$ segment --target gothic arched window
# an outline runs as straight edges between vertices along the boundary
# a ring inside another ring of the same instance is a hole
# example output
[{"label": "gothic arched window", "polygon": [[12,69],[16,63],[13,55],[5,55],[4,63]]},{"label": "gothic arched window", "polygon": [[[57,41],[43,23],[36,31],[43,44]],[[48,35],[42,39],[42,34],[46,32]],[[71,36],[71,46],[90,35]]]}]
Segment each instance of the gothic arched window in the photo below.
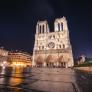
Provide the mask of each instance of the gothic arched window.
[{"label": "gothic arched window", "polygon": [[44,24],[42,27],[42,33],[44,33]]},{"label": "gothic arched window", "polygon": [[63,43],[63,49],[65,49],[65,45]]},{"label": "gothic arched window", "polygon": [[42,50],[44,50],[44,46],[42,46]]},{"label": "gothic arched window", "polygon": [[59,48],[61,48],[61,45],[59,45]]},{"label": "gothic arched window", "polygon": [[60,23],[58,23],[58,31],[60,31]]},{"label": "gothic arched window", "polygon": [[41,33],[41,24],[39,28],[39,33]]},{"label": "gothic arched window", "polygon": [[61,21],[61,29],[63,32],[63,23]]}]

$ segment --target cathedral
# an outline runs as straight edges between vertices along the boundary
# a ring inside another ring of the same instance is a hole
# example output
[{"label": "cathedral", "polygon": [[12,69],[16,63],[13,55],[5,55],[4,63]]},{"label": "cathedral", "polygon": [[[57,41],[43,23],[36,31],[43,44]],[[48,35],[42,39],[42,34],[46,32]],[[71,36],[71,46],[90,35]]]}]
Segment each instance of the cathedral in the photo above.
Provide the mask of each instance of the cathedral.
[{"label": "cathedral", "polygon": [[64,17],[60,18],[55,19],[54,24],[54,32],[50,32],[48,22],[46,21],[38,21],[36,27],[35,41],[34,44],[33,55],[32,66],[35,67],[62,67],[66,68],[71,67],[74,65],[73,58],[72,49],[69,36],[69,31],[66,18]]}]

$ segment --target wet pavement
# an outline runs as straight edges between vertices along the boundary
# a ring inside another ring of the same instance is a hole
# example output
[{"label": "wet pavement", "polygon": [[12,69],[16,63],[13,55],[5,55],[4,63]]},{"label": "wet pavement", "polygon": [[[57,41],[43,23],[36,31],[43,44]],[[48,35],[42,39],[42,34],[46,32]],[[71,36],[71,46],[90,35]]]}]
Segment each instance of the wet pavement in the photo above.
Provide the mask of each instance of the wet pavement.
[{"label": "wet pavement", "polygon": [[[76,76],[77,76],[76,72],[72,69],[68,68],[69,69],[61,68],[29,68],[31,67],[21,68],[20,67],[14,68],[7,67],[5,68],[0,68],[0,92],[81,92],[77,82],[78,81]],[[88,92],[90,92],[89,90]]]},{"label": "wet pavement", "polygon": [[87,72],[83,71],[78,71],[77,69],[76,74],[76,79],[77,83],[82,91],[85,92],[92,92],[92,73]]}]

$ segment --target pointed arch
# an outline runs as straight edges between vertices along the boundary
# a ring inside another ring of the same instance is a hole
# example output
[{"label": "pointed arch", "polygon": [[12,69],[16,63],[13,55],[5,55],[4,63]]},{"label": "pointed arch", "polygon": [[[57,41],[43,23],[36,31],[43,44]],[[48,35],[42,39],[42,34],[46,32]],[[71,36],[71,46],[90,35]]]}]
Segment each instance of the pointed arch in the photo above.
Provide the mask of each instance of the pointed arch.
[{"label": "pointed arch", "polygon": [[42,66],[43,62],[44,61],[42,56],[38,56],[36,60],[36,64]]},{"label": "pointed arch", "polygon": [[55,65],[54,66],[55,61],[54,57],[52,55],[48,55],[46,59],[46,63],[47,67],[54,67]]},{"label": "pointed arch", "polygon": [[58,62],[63,62],[63,55],[62,55],[58,58]]},{"label": "pointed arch", "polygon": [[53,58],[52,55],[48,55],[46,59],[46,61],[47,63],[52,61]]}]

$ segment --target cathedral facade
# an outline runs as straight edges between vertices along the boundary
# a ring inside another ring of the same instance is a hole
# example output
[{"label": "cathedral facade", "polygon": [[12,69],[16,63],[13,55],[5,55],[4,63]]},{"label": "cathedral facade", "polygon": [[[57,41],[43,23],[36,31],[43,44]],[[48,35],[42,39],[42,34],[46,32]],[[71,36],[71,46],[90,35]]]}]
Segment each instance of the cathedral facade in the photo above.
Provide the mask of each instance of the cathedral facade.
[{"label": "cathedral facade", "polygon": [[74,64],[73,59],[72,48],[70,43],[69,32],[66,18],[64,17],[60,18],[55,19],[54,26],[54,32],[50,32],[48,22],[46,21],[38,21],[36,27],[35,41],[34,44],[33,55],[32,66],[39,67],[63,67],[67,68],[68,67],[72,67]]}]

